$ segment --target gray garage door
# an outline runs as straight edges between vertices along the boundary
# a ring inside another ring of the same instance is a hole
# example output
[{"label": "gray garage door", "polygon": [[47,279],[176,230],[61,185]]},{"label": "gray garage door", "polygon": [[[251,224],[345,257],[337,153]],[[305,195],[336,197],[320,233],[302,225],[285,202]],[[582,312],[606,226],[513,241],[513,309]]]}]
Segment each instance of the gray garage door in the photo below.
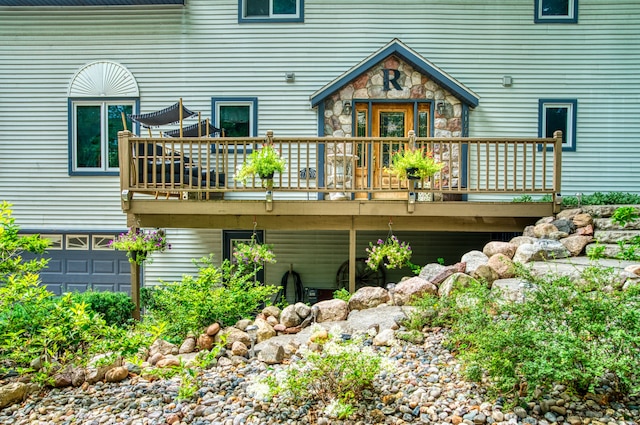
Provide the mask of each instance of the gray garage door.
[{"label": "gray garage door", "polygon": [[[83,292],[88,290],[122,292],[130,293],[130,265],[124,252],[114,250],[108,247],[108,242],[114,238],[117,234],[103,233],[46,233],[40,232],[41,236],[50,239],[53,243],[44,257],[50,259],[47,268],[40,272],[42,282],[52,292],[58,295],[69,291]],[[24,255],[26,259],[34,256]]]}]

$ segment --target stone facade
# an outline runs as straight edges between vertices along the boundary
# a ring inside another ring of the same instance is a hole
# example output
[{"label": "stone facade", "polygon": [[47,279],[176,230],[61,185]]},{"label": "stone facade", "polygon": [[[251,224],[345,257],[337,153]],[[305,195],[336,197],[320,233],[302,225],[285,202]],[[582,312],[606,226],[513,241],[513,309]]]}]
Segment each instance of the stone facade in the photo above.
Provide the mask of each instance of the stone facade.
[{"label": "stone facade", "polygon": [[[421,99],[445,102],[442,114],[435,112],[434,123],[434,137],[462,137],[462,103],[449,92],[445,90],[427,75],[419,73],[409,64],[394,56],[390,56],[343,87],[325,101],[324,125],[325,135],[339,138],[352,136],[352,113],[344,114],[344,103],[356,100],[412,100]],[[397,80],[402,89],[398,90],[393,88],[389,90],[384,89],[383,69],[396,69],[401,73]]]}]

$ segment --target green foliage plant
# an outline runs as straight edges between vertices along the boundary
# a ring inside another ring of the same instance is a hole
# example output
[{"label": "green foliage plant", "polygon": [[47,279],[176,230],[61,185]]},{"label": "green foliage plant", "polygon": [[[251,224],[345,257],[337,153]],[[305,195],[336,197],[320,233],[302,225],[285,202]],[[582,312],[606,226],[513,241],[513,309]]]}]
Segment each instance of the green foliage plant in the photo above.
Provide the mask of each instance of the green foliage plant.
[{"label": "green foliage plant", "polygon": [[635,207],[631,206],[623,206],[625,207],[620,207],[615,210],[611,217],[611,221],[616,224],[624,228],[628,223],[632,223],[639,219],[640,215]]},{"label": "green foliage plant", "polygon": [[77,303],[85,303],[92,312],[100,314],[108,326],[117,326],[123,328],[128,328],[132,323],[132,316],[135,306],[128,294],[120,292],[98,291],[88,291],[83,293],[72,293],[73,300]]},{"label": "green foliage plant", "polygon": [[408,178],[407,170],[413,169],[412,175],[424,179],[429,177],[440,171],[445,165],[433,157],[433,152],[423,149],[405,149],[392,153],[390,162],[390,166],[386,171],[400,179],[404,179]]},{"label": "green foliage plant", "polygon": [[341,288],[333,292],[333,298],[335,299],[339,299],[344,301],[347,302],[349,301],[352,295],[346,288]]},{"label": "green foliage plant", "polygon": [[[449,296],[439,300],[432,298],[423,302],[424,306],[436,310],[429,322],[434,325],[447,326],[451,331],[448,346],[457,353],[464,363],[466,373],[469,378],[479,380],[486,376],[496,392],[517,397],[516,389],[525,395],[537,388],[546,390],[559,383],[567,386],[568,391],[583,394],[594,390],[600,379],[607,374],[614,377],[614,390],[621,394],[638,394],[640,390],[640,358],[637,354],[640,347],[640,288],[632,287],[624,291],[605,291],[602,287],[610,282],[605,273],[595,273],[591,267],[577,282],[566,276],[533,276],[527,269],[519,268],[520,277],[531,284],[522,302],[505,301],[498,293],[480,285],[454,289]],[[479,301],[474,303],[466,302],[470,297]]]},{"label": "green foliage plant", "polygon": [[251,178],[257,176],[264,180],[270,179],[276,171],[281,173],[284,171],[286,162],[281,156],[279,151],[271,144],[264,144],[261,149],[257,149],[252,151],[239,169],[234,177],[235,180],[240,181],[244,183]]},{"label": "green foliage plant", "polygon": [[149,291],[144,295],[147,301],[145,319],[153,323],[163,322],[168,318],[172,319],[166,322],[166,336],[173,341],[178,341],[191,332],[196,334],[209,325],[216,322],[224,326],[231,326],[240,319],[252,317],[262,306],[269,302],[272,295],[278,291],[274,285],[265,285],[255,279],[255,275],[261,266],[246,266],[242,263],[234,264],[225,259],[220,266],[215,266],[212,255],[195,261],[198,271],[197,276],[184,275],[180,282],[166,283]]},{"label": "green foliage plant", "polygon": [[381,355],[377,353],[370,347],[361,347],[359,339],[344,341],[332,330],[329,340],[324,343],[321,351],[305,351],[301,359],[292,364],[280,373],[274,373],[262,381],[256,382],[252,388],[258,398],[279,397],[298,405],[315,403],[313,408],[345,420],[355,411],[353,406],[363,398],[365,390],[372,390],[375,377],[388,366]]},{"label": "green foliage plant", "polygon": [[48,259],[35,259],[27,261],[23,261],[22,254],[28,252],[38,254],[43,254],[51,242],[37,235],[23,236],[19,235],[20,227],[15,223],[15,219],[12,215],[12,204],[2,200],[0,207],[0,284],[6,281],[10,275],[32,273],[37,273],[48,264]]}]

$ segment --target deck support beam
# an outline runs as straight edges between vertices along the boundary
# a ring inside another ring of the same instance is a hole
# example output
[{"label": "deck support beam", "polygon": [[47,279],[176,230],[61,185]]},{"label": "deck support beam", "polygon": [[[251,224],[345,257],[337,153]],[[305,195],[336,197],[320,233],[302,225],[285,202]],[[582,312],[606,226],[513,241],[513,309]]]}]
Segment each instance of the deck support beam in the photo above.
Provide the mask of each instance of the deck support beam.
[{"label": "deck support beam", "polygon": [[356,276],[356,242],[357,240],[356,235],[356,231],[352,218],[352,225],[349,231],[349,291],[352,295],[356,290],[356,284],[355,280]]}]

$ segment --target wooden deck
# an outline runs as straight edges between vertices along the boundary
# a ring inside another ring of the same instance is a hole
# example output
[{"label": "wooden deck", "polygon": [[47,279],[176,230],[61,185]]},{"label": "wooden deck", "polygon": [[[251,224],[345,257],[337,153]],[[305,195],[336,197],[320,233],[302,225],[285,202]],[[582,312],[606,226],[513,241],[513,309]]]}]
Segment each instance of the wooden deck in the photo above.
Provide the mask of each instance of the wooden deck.
[{"label": "wooden deck", "polygon": [[[132,227],[146,227],[249,229],[256,220],[267,229],[342,230],[386,229],[391,216],[397,230],[481,231],[518,231],[543,216],[549,215],[556,209],[561,181],[561,137],[545,139],[467,138],[396,138],[279,138],[269,132],[265,138],[198,138],[136,137],[126,130],[119,133],[119,147],[122,207]],[[437,176],[415,182],[399,181],[383,171],[390,152],[415,146],[432,151],[446,166]],[[286,160],[285,172],[275,175],[272,192],[267,193],[259,177],[243,182],[233,179],[235,172],[251,151],[266,143],[273,144]],[[524,195],[550,195],[551,202],[513,203],[512,198]],[[478,201],[497,196],[505,201],[495,202]]]}]

